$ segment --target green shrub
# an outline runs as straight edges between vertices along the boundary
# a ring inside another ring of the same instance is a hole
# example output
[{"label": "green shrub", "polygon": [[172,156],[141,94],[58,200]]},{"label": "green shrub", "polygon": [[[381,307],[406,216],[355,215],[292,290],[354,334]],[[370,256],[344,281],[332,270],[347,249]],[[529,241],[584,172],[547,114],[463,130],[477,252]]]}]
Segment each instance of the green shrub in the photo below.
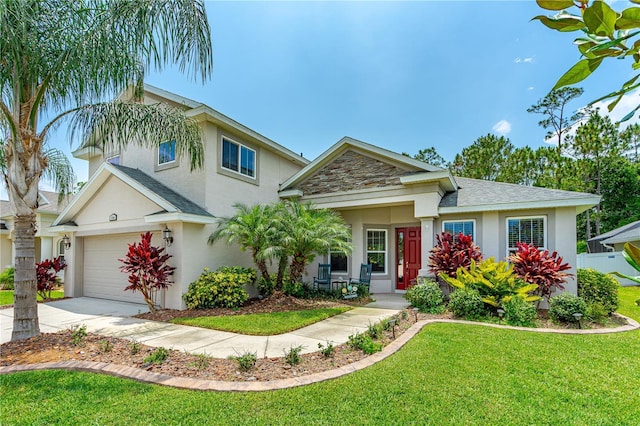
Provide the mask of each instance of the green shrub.
[{"label": "green shrub", "polygon": [[508,324],[513,326],[530,327],[534,326],[537,318],[537,311],[535,307],[531,302],[527,302],[518,297],[514,297],[503,304],[504,313],[504,317],[507,323]]},{"label": "green shrub", "polygon": [[229,356],[229,359],[234,359],[238,364],[239,369],[244,372],[251,370],[255,365],[257,361],[257,352],[246,352],[236,356]]},{"label": "green shrub", "polygon": [[76,324],[71,327],[71,331],[72,343],[75,346],[84,346],[85,342],[85,338],[87,337],[87,325],[80,325]]},{"label": "green shrub", "polygon": [[199,278],[194,282],[189,285],[188,292],[183,295],[183,299],[186,303],[187,307],[191,309],[202,309],[220,307],[233,308],[242,306],[248,298],[248,294],[244,288],[245,285],[253,283],[256,277],[255,271],[251,268],[233,267],[220,267],[215,272],[211,272],[206,268]]},{"label": "green shrub", "polygon": [[300,354],[304,346],[300,345],[295,347],[291,346],[289,350],[290,351],[285,351],[285,360],[289,365],[293,366],[299,364],[301,360],[301,358]]},{"label": "green shrub", "polygon": [[335,348],[331,342],[327,340],[327,344],[326,346],[322,345],[324,344],[318,343],[318,347],[322,355],[326,358],[332,357],[333,356],[335,352]]},{"label": "green shrub", "polygon": [[283,284],[283,292],[287,295],[298,298],[302,298],[305,297],[306,287],[304,283],[300,282],[293,282],[286,280]]},{"label": "green shrub", "polygon": [[410,302],[412,306],[420,309],[421,311],[434,313],[440,310],[444,302],[444,295],[438,284],[429,280],[420,283],[410,288],[405,294],[405,299]]},{"label": "green shrub", "polygon": [[1,289],[6,290],[14,290],[14,267],[9,267],[0,273],[0,285]]},{"label": "green shrub", "polygon": [[374,342],[370,335],[357,332],[355,335],[349,335],[347,345],[352,348],[360,350],[366,354],[370,355],[382,350],[382,344],[380,343]]},{"label": "green shrub", "polygon": [[587,306],[585,302],[581,297],[567,293],[563,293],[559,295],[552,297],[549,302],[549,317],[556,322],[576,322],[576,318],[573,316],[576,312],[584,316],[587,312]]},{"label": "green shrub", "polygon": [[373,324],[369,323],[366,334],[367,333],[372,339],[377,339],[381,337],[383,330],[383,326],[381,323],[377,323]]},{"label": "green shrub", "polygon": [[605,324],[609,315],[601,303],[596,302],[596,303],[587,304],[586,315],[587,319],[595,323],[601,324]]},{"label": "green shrub", "polygon": [[169,352],[166,348],[162,347],[158,347],[147,356],[144,360],[145,363],[150,364],[160,364],[164,362],[169,356]]},{"label": "green shrub", "polygon": [[276,286],[277,280],[277,274],[270,274],[270,278],[268,280],[261,276],[257,282],[257,287],[260,295],[265,296],[270,296],[274,291]]},{"label": "green shrub", "polygon": [[486,311],[484,303],[478,291],[474,289],[461,288],[454,291],[450,296],[448,307],[449,309],[455,316],[468,319],[477,319],[485,315]]},{"label": "green shrub", "polygon": [[601,273],[592,269],[580,269],[577,271],[578,287],[578,295],[583,298],[585,302],[589,306],[593,304],[600,304],[606,315],[610,315],[617,310],[619,303],[618,295],[619,283],[613,276]]}]

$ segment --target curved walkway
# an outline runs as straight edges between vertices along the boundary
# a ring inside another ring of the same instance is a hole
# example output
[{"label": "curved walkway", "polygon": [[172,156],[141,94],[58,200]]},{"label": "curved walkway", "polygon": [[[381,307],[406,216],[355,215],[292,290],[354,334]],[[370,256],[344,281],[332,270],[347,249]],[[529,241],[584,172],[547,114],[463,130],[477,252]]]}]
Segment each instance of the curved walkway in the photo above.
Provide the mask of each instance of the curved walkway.
[{"label": "curved walkway", "polygon": [[620,315],[628,321],[627,325],[611,329],[596,329],[590,330],[568,329],[535,329],[474,322],[459,320],[439,319],[418,321],[394,341],[384,347],[382,351],[349,365],[319,373],[299,377],[261,382],[234,382],[207,380],[172,376],[150,372],[130,367],[111,364],[83,361],[71,361],[9,366],[0,367],[0,374],[7,374],[22,371],[61,369],[73,371],[84,371],[101,373],[161,385],[193,390],[224,391],[264,391],[281,389],[321,382],[343,376],[370,366],[390,356],[399,350],[427,324],[440,323],[459,323],[536,332],[567,334],[599,334],[623,332],[639,329],[640,325],[636,320]]}]

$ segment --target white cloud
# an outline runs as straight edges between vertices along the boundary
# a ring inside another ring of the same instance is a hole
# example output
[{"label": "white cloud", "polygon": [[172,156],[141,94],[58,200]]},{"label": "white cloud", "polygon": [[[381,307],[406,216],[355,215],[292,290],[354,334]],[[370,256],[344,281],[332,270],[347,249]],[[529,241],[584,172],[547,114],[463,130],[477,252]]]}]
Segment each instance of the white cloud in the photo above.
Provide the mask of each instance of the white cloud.
[{"label": "white cloud", "polygon": [[492,129],[497,133],[500,135],[504,135],[508,134],[511,130],[511,123],[505,120],[501,120],[495,124]]},{"label": "white cloud", "polygon": [[518,57],[514,59],[514,63],[533,63],[534,61],[534,57],[526,57],[524,58]]},{"label": "white cloud", "polygon": [[534,86],[530,86],[526,89],[529,91],[533,91],[535,89]]}]

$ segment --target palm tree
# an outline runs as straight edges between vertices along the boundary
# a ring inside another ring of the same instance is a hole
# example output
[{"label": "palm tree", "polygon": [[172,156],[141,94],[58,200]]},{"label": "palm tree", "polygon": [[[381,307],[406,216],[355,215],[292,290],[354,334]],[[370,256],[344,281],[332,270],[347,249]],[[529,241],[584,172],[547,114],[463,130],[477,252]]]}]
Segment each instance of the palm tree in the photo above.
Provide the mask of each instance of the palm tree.
[{"label": "palm tree", "polygon": [[300,282],[306,266],[313,261],[317,253],[327,253],[331,250],[349,255],[353,249],[350,240],[350,231],[341,217],[334,211],[327,209],[318,209],[311,203],[302,204],[294,201],[286,201],[286,214],[281,222],[282,228],[282,244],[286,249],[291,258],[290,269],[290,281],[295,282]]},{"label": "palm tree", "polygon": [[230,217],[222,217],[217,220],[218,224],[217,229],[209,236],[208,243],[212,244],[223,239],[228,246],[234,243],[239,244],[242,251],[250,250],[253,260],[264,279],[268,281],[270,278],[267,266],[267,258],[264,253],[264,249],[268,246],[268,238],[273,227],[272,215],[272,207],[258,204],[253,206],[248,206],[242,203],[235,203],[234,206],[236,213]]},{"label": "palm tree", "polygon": [[[144,74],[152,69],[157,70],[168,64],[177,64],[180,70],[204,81],[209,78],[212,68],[212,53],[209,27],[203,0],[19,0],[0,0],[0,128],[4,130],[2,152],[5,164],[3,171],[15,224],[15,302],[12,341],[39,335],[36,296],[35,254],[34,237],[38,184],[44,172],[53,169],[45,146],[50,131],[64,119],[69,119],[72,140],[81,136],[87,145],[110,149],[132,143],[150,147],[167,140],[175,140],[178,156],[189,156],[191,168],[201,167],[204,149],[200,130],[194,121],[186,120],[180,110],[134,102],[106,101],[131,86],[134,100],[142,100]],[[54,181],[60,190],[71,191],[70,180]],[[39,122],[44,117],[53,117],[45,124]]]}]

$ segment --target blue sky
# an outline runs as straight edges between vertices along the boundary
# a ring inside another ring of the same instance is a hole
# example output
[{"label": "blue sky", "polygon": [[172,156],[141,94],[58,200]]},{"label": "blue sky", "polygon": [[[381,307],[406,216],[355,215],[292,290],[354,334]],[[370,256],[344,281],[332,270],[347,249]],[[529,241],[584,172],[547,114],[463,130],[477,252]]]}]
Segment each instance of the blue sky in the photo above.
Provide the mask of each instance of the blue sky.
[{"label": "blue sky", "polygon": [[[346,135],[398,152],[416,153],[419,149],[433,146],[448,160],[480,136],[492,133],[507,136],[515,146],[543,146],[546,131],[536,124],[542,117],[525,111],[548,92],[559,77],[580,58],[572,42],[577,34],[553,32],[530,18],[546,13],[531,0],[522,1],[329,2],[206,2],[214,48],[214,77],[205,85],[193,82],[173,68],[148,75],[148,83],[204,103],[312,160]],[[612,61],[604,65],[582,85],[586,93],[569,107],[573,110],[617,88],[632,75],[630,61]],[[70,152],[67,132],[61,127],[50,142]],[[79,180],[87,180],[86,162],[74,160]],[[613,8],[619,10],[627,2],[614,2]],[[624,107],[615,114],[621,118]]]}]

